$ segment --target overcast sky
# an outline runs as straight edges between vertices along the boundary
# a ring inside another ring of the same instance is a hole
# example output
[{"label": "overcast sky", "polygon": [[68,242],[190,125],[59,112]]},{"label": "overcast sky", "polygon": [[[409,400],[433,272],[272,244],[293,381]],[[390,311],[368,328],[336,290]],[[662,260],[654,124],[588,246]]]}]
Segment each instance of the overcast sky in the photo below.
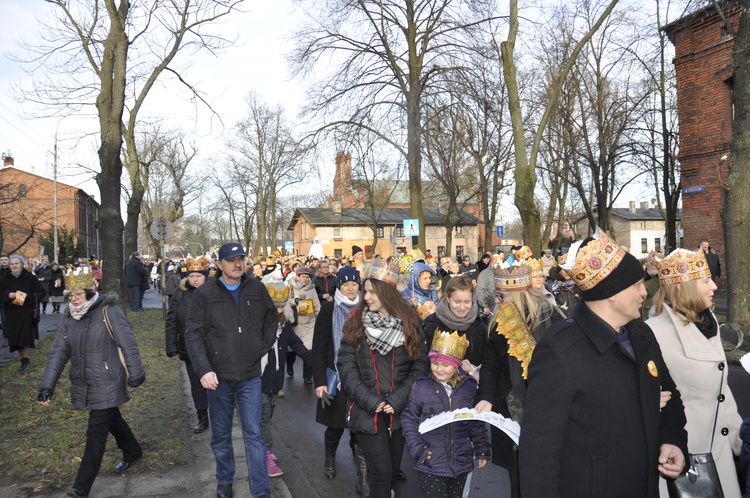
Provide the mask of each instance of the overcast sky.
[{"label": "overcast sky", "polygon": [[[166,116],[174,126],[180,125],[197,141],[201,161],[207,163],[221,155],[224,142],[223,136],[243,114],[245,94],[254,89],[270,104],[281,103],[293,117],[298,111],[304,97],[301,85],[291,80],[283,54],[292,48],[286,39],[299,16],[294,10],[290,0],[256,0],[245,3],[247,12],[234,14],[221,28],[230,39],[236,34],[238,43],[217,58],[207,55],[195,58],[188,73],[189,81],[197,85],[220,116],[221,122],[203,107],[196,118],[194,106],[185,99],[174,79],[164,80],[169,86],[155,86],[139,116]],[[58,150],[59,180],[79,187],[98,197],[98,190],[90,172],[71,165],[81,163],[90,167],[98,167],[96,152],[98,141],[94,138],[79,138],[87,131],[97,131],[98,125],[90,107],[88,117],[34,119],[27,117],[41,112],[32,104],[15,102],[9,93],[12,83],[28,84],[30,80],[20,65],[9,58],[9,52],[23,57],[24,52],[15,42],[22,40],[33,44],[41,27],[36,18],[45,19],[52,6],[39,0],[1,0],[0,17],[5,20],[0,36],[2,68],[0,72],[0,152],[11,151],[17,167],[52,177],[54,137],[57,128],[59,141]]]}]

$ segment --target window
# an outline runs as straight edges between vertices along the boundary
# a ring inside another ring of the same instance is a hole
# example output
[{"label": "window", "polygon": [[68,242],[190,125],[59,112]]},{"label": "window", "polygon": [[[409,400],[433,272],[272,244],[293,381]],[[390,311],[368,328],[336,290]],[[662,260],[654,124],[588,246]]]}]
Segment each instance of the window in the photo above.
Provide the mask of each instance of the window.
[{"label": "window", "polygon": [[647,240],[646,238],[642,238],[641,241],[641,252],[644,253],[648,253],[648,247]]},{"label": "window", "polygon": [[397,247],[397,253],[398,255],[402,255],[406,254],[407,250],[405,246],[401,247]]},{"label": "window", "polygon": [[397,227],[396,230],[396,237],[404,237],[404,228],[402,227]]},{"label": "window", "polygon": [[458,226],[454,227],[454,234],[457,235],[463,235],[463,226]]},{"label": "window", "polygon": [[437,249],[438,254],[438,258],[442,258],[445,257],[445,246],[438,246]]},{"label": "window", "polygon": [[333,230],[333,238],[336,239],[342,239],[343,237],[343,229],[340,227],[334,227]]},{"label": "window", "polygon": [[379,238],[384,238],[384,228],[382,227],[377,227],[376,232],[376,236]]},{"label": "window", "polygon": [[654,250],[658,252],[661,252],[661,242],[660,238],[655,238],[654,241]]},{"label": "window", "polygon": [[646,221],[641,221],[640,224],[640,228],[642,229],[646,229]]},{"label": "window", "polygon": [[684,237],[680,236],[679,241],[679,247],[682,248],[684,247],[683,242],[683,238]]},{"label": "window", "polygon": [[463,258],[464,246],[462,245],[457,245],[456,248],[456,258],[457,260],[461,260]]},{"label": "window", "polygon": [[338,259],[339,260],[341,260],[343,256],[343,250],[341,249],[334,249],[334,257]]}]

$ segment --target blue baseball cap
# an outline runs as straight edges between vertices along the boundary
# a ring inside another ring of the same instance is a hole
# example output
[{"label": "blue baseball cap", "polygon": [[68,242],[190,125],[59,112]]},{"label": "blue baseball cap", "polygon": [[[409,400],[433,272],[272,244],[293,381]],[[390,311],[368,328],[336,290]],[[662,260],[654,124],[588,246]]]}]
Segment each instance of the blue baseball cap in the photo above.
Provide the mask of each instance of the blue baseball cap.
[{"label": "blue baseball cap", "polygon": [[221,260],[229,260],[239,256],[246,256],[243,248],[241,244],[234,242],[228,242],[221,246],[218,252],[218,258]]}]

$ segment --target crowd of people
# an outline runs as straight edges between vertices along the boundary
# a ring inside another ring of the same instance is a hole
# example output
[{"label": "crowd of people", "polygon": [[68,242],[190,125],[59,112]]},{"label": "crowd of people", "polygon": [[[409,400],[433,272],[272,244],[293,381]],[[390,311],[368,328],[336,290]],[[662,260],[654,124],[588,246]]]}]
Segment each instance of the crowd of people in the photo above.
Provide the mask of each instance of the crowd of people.
[{"label": "crowd of people", "polygon": [[[213,261],[203,258],[155,263],[177,277],[159,284],[170,300],[165,329],[166,357],[186,363],[196,417],[193,433],[211,432],[210,442],[216,461],[217,498],[232,497],[235,466],[231,433],[235,409],[240,416],[252,496],[270,496],[269,479],[283,474],[273,450],[272,427],[274,409],[299,357],[303,381],[312,385],[317,400],[315,418],[324,432],[324,477],[335,480],[339,443],[348,428],[351,454],[357,469],[356,492],[364,497],[392,497],[395,482],[406,477],[401,469],[404,450],[412,454],[425,498],[470,496],[472,472],[490,462],[508,469],[513,497],[671,496],[666,485],[686,474],[691,454],[712,453],[725,497],[741,498],[745,486],[734,468],[742,448],[740,415],[727,382],[726,358],[713,312],[714,276],[707,252],[679,249],[666,256],[654,252],[641,262],[600,231],[554,256],[549,249],[535,258],[528,246],[518,247],[506,254],[483,254],[476,263],[436,258],[417,252],[367,261],[360,247],[354,246],[348,263],[324,256],[314,244],[309,258],[292,259],[276,255],[252,261],[239,243],[224,243]],[[70,361],[73,406],[90,411],[86,447],[70,496],[87,496],[100,467],[108,432],[124,454],[116,470],[123,473],[143,455],[141,447],[117,408],[128,400],[127,386],[138,386],[146,379],[134,337],[123,311],[109,298],[99,294],[91,267],[72,268],[62,275],[54,263],[28,272],[21,257],[13,256],[0,280],[0,299],[12,324],[34,320],[34,312],[17,322],[15,316],[38,307],[57,288],[69,302],[49,357],[38,395],[39,402],[48,406],[63,368]],[[521,424],[520,440],[514,441],[495,425],[460,417],[455,422],[424,432],[421,424],[436,415],[459,409],[496,413]],[[143,279],[153,275],[135,252],[127,265],[139,277],[129,301],[132,312],[141,309]],[[26,367],[34,339],[12,331],[8,338]],[[99,364],[111,372],[102,380]],[[91,326],[102,330],[96,334],[85,333]]]}]

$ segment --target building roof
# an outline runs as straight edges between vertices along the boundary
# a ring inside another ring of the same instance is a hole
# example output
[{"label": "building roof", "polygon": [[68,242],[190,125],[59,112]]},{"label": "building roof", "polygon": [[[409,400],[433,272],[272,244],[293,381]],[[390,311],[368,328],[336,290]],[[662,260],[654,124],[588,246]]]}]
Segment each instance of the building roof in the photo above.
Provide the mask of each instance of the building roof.
[{"label": "building roof", "polygon": [[[341,214],[335,214],[331,208],[300,208],[296,209],[293,217],[287,229],[292,230],[302,215],[312,226],[361,226],[371,222],[373,213],[367,208],[349,208],[342,210]],[[378,225],[388,225],[401,224],[406,219],[411,219],[411,212],[409,208],[386,208],[381,211],[378,220]],[[436,208],[424,208],[424,224],[431,226],[437,225],[441,226],[445,224],[445,214],[441,214]],[[481,219],[464,210],[459,210],[461,221],[457,226],[476,225],[485,223]]]},{"label": "building roof", "polygon": [[[635,209],[635,212],[631,212],[629,208],[612,208],[612,216],[616,216],[631,221],[665,220],[664,218],[659,210],[654,208],[643,209],[639,208]],[[677,209],[676,220],[681,220],[682,216],[682,209]],[[576,222],[586,218],[585,213],[583,213],[572,221]]]},{"label": "building roof", "polygon": [[[372,191],[376,192],[381,191],[389,191],[388,204],[410,204],[409,180],[371,180]],[[422,198],[426,204],[433,204],[446,197],[443,186],[439,181],[431,180],[424,180],[422,183]],[[476,192],[467,191],[464,188],[459,194],[457,200],[458,204],[478,203]],[[357,193],[357,188],[362,181],[355,178],[352,181],[351,188],[353,192]]]},{"label": "building roof", "polygon": [[[54,182],[54,179],[13,166],[4,166],[0,168],[0,175],[9,175],[13,177],[19,174],[28,175],[50,183]],[[64,188],[66,187],[74,191],[78,191],[89,197],[95,202],[97,201],[92,196],[79,187],[62,182],[57,179],[58,188]]]},{"label": "building roof", "polygon": [[[708,17],[718,17],[715,3],[708,3],[707,5],[669,23],[661,28],[668,36],[690,25],[695,20],[705,16]],[[728,18],[726,10],[727,8],[735,10],[740,6],[740,2],[736,0],[720,0],[718,3],[720,8],[724,11],[724,15]]]}]

